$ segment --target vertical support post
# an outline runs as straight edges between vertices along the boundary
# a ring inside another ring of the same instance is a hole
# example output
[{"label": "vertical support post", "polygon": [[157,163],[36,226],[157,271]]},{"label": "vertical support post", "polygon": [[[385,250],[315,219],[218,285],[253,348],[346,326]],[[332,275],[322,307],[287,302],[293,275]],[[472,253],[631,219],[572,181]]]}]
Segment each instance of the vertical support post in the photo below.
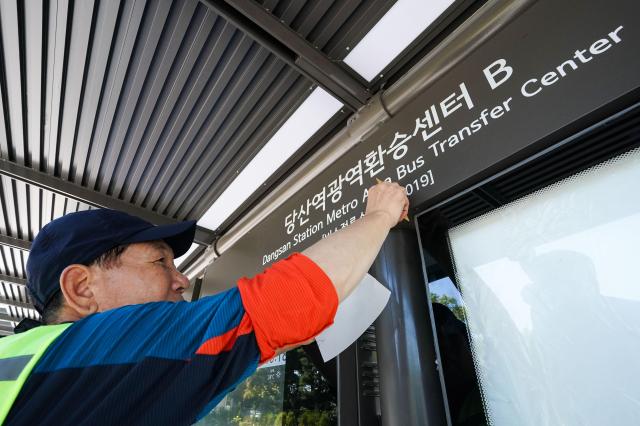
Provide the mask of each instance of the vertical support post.
[{"label": "vertical support post", "polygon": [[372,330],[367,330],[361,337],[338,356],[337,361],[338,390],[337,394],[338,406],[338,426],[374,426],[379,424],[379,394],[376,357],[376,345]]},{"label": "vertical support post", "polygon": [[357,342],[354,342],[350,347],[338,355],[337,360],[337,400],[338,426],[346,426],[359,425],[358,412],[358,383],[357,376],[358,372],[357,355]]},{"label": "vertical support post", "polygon": [[436,353],[425,285],[421,270],[420,251],[415,231],[408,229],[394,229],[390,233],[371,269],[371,274],[392,291],[390,301],[376,322],[377,349],[380,380],[380,398],[382,421],[382,426],[402,424],[408,426],[431,426],[447,424],[445,405],[437,365]]}]

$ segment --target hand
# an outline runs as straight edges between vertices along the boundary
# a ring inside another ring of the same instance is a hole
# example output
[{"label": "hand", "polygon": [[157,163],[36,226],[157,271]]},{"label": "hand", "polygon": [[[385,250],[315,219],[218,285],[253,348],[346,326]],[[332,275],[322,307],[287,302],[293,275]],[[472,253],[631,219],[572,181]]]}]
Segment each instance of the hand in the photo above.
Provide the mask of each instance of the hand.
[{"label": "hand", "polygon": [[389,228],[391,228],[403,219],[408,217],[409,201],[404,188],[397,183],[392,183],[383,181],[368,189],[368,198],[365,215],[376,214],[380,214],[385,215],[388,219]]},{"label": "hand", "polygon": [[409,202],[404,188],[396,183],[381,182],[368,190],[368,199],[364,217],[314,243],[302,253],[309,258],[321,268],[333,283],[340,301],[344,300],[349,295],[362,279],[371,266],[374,260],[379,252],[390,229],[408,214]]}]

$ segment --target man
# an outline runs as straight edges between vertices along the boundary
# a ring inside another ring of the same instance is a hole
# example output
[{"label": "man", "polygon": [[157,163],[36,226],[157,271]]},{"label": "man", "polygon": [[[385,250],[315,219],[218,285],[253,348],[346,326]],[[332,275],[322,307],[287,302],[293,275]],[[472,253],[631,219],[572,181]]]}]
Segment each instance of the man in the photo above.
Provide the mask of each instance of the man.
[{"label": "man", "polygon": [[34,240],[27,265],[28,288],[47,325],[0,340],[0,421],[7,425],[70,424],[191,424],[207,413],[234,387],[277,353],[307,342],[332,323],[339,302],[348,296],[370,267],[391,227],[408,214],[408,199],[399,184],[383,182],[370,189],[364,217],[303,251],[276,263],[257,277],[240,279],[236,288],[189,303],[183,301],[182,295],[190,281],[175,268],[173,258],[186,252],[194,237],[195,222],[156,227],[135,217],[111,210],[98,210],[69,214],[45,226]]}]

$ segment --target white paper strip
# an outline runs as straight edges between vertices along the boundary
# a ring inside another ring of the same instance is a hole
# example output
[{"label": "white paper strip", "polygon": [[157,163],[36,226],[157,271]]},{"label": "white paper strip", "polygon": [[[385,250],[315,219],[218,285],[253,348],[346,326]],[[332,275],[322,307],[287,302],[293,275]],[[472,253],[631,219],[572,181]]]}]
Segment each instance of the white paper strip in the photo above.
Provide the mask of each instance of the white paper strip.
[{"label": "white paper strip", "polygon": [[368,273],[353,291],[339,306],[334,320],[334,324],[326,329],[315,338],[323,359],[326,363],[343,351],[361,336],[380,314],[388,302],[391,292]]}]

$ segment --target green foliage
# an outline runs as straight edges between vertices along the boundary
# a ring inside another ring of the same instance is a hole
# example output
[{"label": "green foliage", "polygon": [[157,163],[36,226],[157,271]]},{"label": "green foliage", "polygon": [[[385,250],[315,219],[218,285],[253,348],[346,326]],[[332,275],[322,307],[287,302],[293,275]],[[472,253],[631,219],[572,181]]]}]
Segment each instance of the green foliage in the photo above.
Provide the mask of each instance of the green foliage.
[{"label": "green foliage", "polygon": [[299,348],[288,353],[286,366],[269,367],[260,369],[239,385],[207,416],[198,423],[199,426],[329,426],[337,425],[336,404],[335,394],[322,374],[306,356],[303,350]]},{"label": "green foliage", "polygon": [[456,318],[465,323],[466,323],[464,307],[458,303],[456,299],[445,294],[441,294],[439,295],[431,293],[431,301],[434,303],[438,303],[446,306],[452,311]]}]

